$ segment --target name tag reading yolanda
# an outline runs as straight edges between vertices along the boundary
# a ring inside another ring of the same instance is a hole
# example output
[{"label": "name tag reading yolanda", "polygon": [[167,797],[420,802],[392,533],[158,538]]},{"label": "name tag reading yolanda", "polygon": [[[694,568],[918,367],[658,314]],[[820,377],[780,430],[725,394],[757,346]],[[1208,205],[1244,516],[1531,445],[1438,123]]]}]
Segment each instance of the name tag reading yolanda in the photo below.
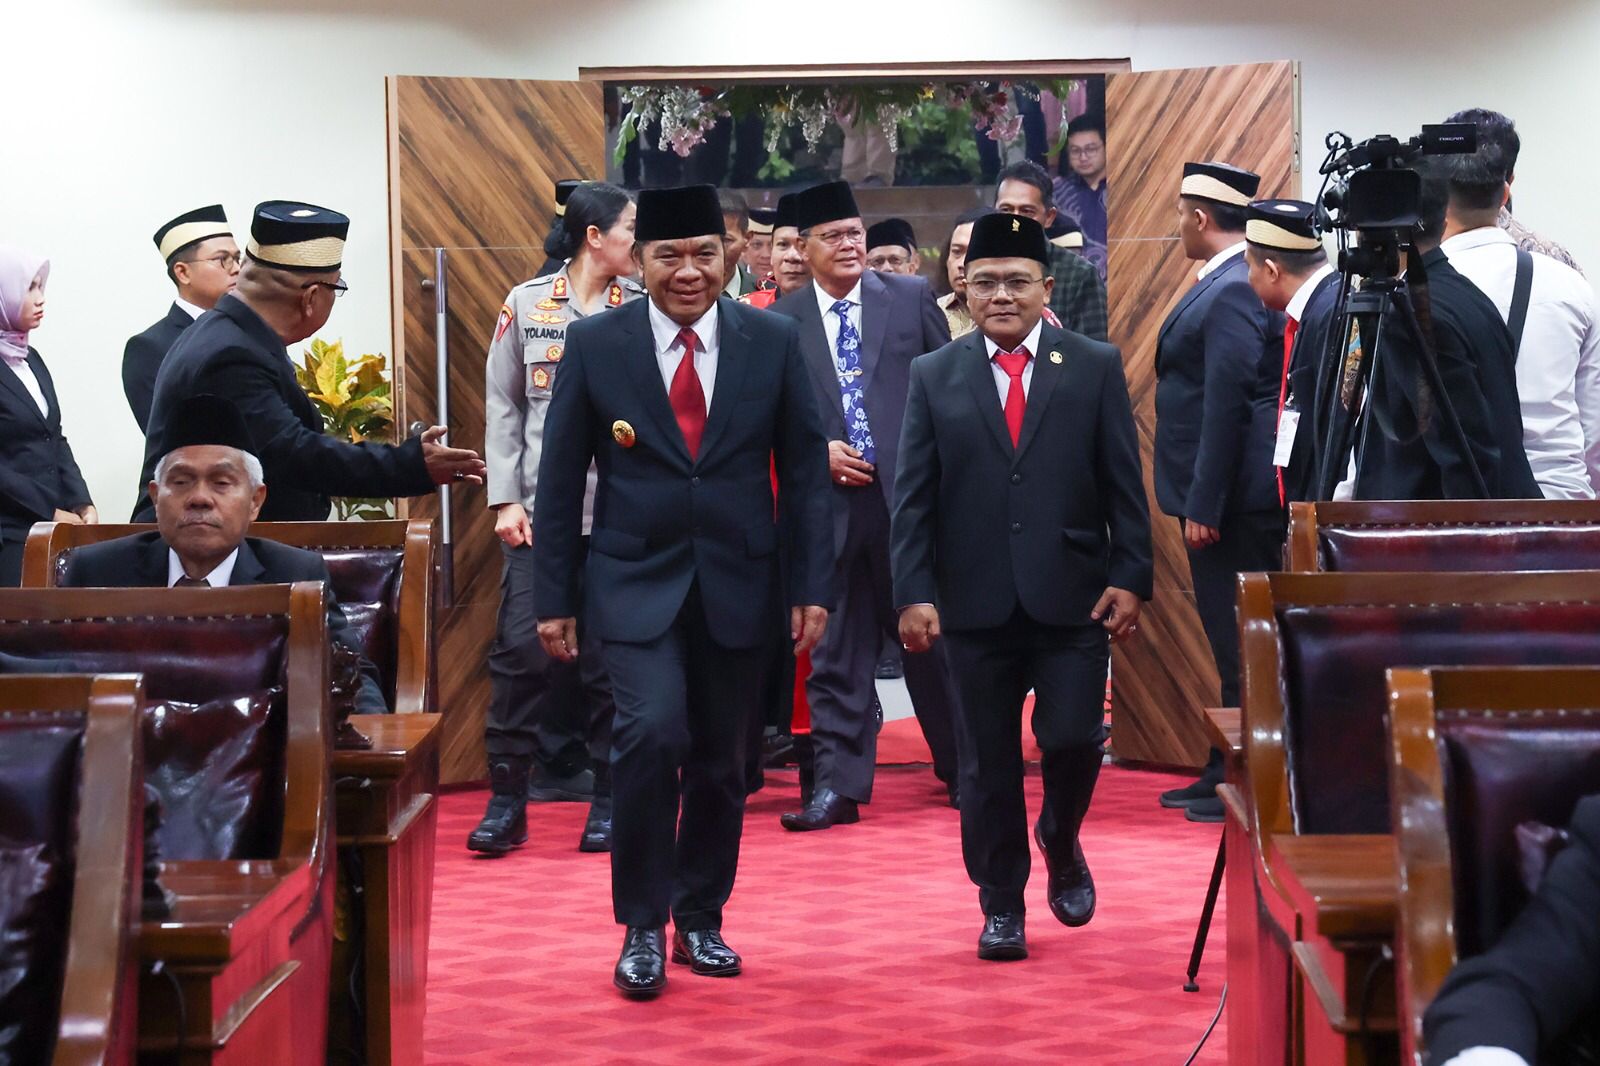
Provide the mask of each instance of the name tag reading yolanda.
[{"label": "name tag reading yolanda", "polygon": [[1301,412],[1291,407],[1285,407],[1280,418],[1272,462],[1275,467],[1287,467],[1290,461]]}]

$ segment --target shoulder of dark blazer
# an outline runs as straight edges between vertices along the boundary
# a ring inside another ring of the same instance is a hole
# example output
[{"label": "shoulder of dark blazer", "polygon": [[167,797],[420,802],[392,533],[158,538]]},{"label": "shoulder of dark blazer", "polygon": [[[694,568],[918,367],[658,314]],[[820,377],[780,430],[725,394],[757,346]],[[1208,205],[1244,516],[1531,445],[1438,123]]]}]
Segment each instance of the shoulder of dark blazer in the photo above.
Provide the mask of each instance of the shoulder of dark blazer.
[{"label": "shoulder of dark blazer", "polygon": [[755,308],[723,296],[719,301],[719,314],[728,324],[754,341],[777,343],[786,343],[789,337],[799,330],[796,321],[788,315],[773,315],[769,309]]},{"label": "shoulder of dark blazer", "polygon": [[150,530],[76,548],[71,553],[71,566],[76,574],[82,576],[103,568],[125,575],[137,572],[137,563],[158,546],[164,551],[165,545],[158,531]]},{"label": "shoulder of dark blazer", "polygon": [[598,314],[592,314],[571,322],[566,329],[566,343],[570,346],[572,340],[576,339],[587,342],[593,339],[618,337],[626,334],[641,333],[649,336],[648,299],[642,298],[629,301],[614,309]]},{"label": "shoulder of dark blazer", "polygon": [[320,553],[266,539],[246,536],[245,541],[268,576],[295,581],[305,581],[328,580],[328,572],[325,560]]},{"label": "shoulder of dark blazer", "polygon": [[808,300],[813,309],[818,308],[815,286],[809,279],[806,284],[793,292],[780,297],[767,307],[765,311],[791,318],[799,318]]},{"label": "shoulder of dark blazer", "polygon": [[[918,296],[924,289],[931,294],[931,287],[927,279],[919,275],[908,275],[879,272],[870,272],[884,288],[896,295]],[[863,281],[864,289],[867,283]]]}]

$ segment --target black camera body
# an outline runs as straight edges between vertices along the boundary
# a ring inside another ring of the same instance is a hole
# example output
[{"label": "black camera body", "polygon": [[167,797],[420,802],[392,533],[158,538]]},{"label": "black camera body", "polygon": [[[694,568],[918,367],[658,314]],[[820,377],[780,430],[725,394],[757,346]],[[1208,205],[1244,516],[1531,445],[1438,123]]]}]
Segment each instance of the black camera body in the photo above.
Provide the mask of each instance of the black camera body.
[{"label": "black camera body", "polygon": [[1325,231],[1335,228],[1358,231],[1408,229],[1420,222],[1421,178],[1410,166],[1425,155],[1462,154],[1477,151],[1477,130],[1473,123],[1424,125],[1420,134],[1404,142],[1390,135],[1378,135],[1356,145],[1347,136],[1336,131],[1326,139],[1329,155],[1319,171],[1329,179],[1319,203],[1319,226]]}]

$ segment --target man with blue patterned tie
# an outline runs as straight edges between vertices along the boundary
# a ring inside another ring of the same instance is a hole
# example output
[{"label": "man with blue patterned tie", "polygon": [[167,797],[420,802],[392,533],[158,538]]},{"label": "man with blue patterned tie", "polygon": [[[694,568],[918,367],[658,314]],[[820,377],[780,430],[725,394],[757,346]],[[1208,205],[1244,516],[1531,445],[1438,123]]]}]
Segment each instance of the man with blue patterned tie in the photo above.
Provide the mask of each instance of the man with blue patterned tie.
[{"label": "man with blue patterned tie", "polygon": [[[783,815],[783,825],[792,830],[818,830],[859,820],[858,804],[870,801],[876,754],[874,672],[884,636],[898,640],[889,566],[889,512],[912,359],[949,343],[949,329],[925,278],[866,271],[866,231],[848,183],[835,181],[796,193],[797,222],[813,282],[776,301],[770,309],[799,321],[801,346],[817,391],[829,438],[829,464],[834,497],[836,613],[814,653],[808,687],[816,778],[811,802],[802,811]],[[932,754],[935,773],[957,800],[953,690],[942,648],[905,658],[905,678],[913,706]]]}]

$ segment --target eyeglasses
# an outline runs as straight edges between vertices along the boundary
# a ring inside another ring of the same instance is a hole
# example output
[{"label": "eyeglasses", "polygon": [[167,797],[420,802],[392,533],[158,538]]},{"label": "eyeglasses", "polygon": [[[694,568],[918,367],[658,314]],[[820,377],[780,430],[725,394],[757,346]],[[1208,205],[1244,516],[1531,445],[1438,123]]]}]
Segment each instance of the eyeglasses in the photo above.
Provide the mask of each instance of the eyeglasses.
[{"label": "eyeglasses", "polygon": [[342,297],[350,288],[343,278],[333,283],[318,281],[308,282],[300,286],[302,290],[318,287],[325,287],[331,290],[336,299]]},{"label": "eyeglasses", "polygon": [[211,263],[223,270],[237,271],[242,267],[243,253],[220,253],[216,255],[200,259],[186,260],[185,262],[191,263],[204,262]]},{"label": "eyeglasses", "polygon": [[967,289],[969,294],[980,299],[991,299],[1003,289],[1011,296],[1023,296],[1032,286],[1043,283],[1043,278],[1032,278],[1014,277],[1002,280],[986,278],[967,281]]},{"label": "eyeglasses", "polygon": [[860,228],[837,230],[821,233],[810,234],[810,239],[814,239],[826,246],[832,248],[845,243],[865,245],[866,236],[865,230]]},{"label": "eyeglasses", "polygon": [[1091,145],[1071,146],[1067,149],[1069,157],[1082,158],[1089,158],[1101,154],[1104,150],[1104,146],[1099,144]]},{"label": "eyeglasses", "polygon": [[908,266],[911,261],[910,256],[897,254],[869,256],[868,263],[869,267],[876,269],[885,268],[899,269]]}]

